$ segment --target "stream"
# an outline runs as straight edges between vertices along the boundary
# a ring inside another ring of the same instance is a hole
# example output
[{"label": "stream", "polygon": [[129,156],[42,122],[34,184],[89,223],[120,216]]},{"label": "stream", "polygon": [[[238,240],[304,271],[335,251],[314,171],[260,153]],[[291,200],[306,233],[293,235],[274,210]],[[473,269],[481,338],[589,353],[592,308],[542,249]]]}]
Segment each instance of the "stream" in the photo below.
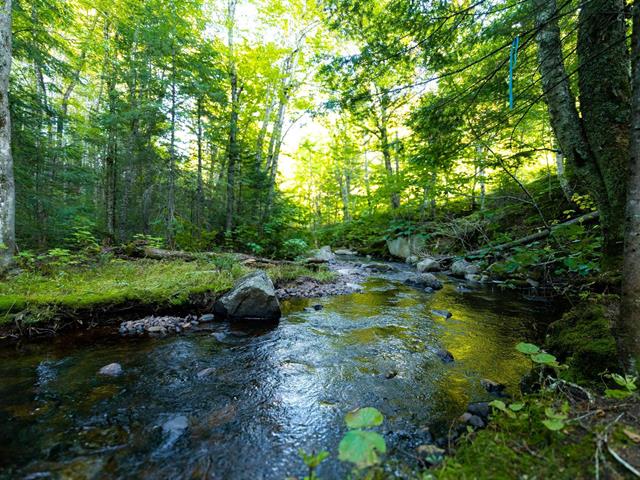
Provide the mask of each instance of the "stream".
[{"label": "stream", "polygon": [[[71,333],[45,340],[0,347],[0,478],[152,478],[279,479],[307,474],[297,449],[330,451],[332,456],[319,467],[319,476],[328,479],[343,478],[349,469],[337,460],[337,446],[345,431],[344,414],[356,407],[374,406],[384,414],[385,422],[379,429],[388,444],[388,457],[415,464],[416,448],[445,433],[453,420],[463,412],[469,402],[492,399],[479,383],[484,377],[507,385],[507,392],[516,393],[518,382],[530,365],[514,348],[516,342],[539,337],[534,324],[544,325],[558,316],[551,305],[487,287],[469,286],[443,276],[445,288],[432,294],[402,284],[400,272],[372,275],[363,282],[363,292],[316,299],[295,299],[283,301],[283,318],[275,328],[243,329],[224,323],[213,323],[187,334],[158,338],[119,337],[113,327]],[[96,375],[100,367],[113,362],[120,362],[125,374],[115,378]],[[434,352],[441,347],[452,352],[455,362],[446,364]],[[449,320],[431,312],[439,309],[453,313]]]}]

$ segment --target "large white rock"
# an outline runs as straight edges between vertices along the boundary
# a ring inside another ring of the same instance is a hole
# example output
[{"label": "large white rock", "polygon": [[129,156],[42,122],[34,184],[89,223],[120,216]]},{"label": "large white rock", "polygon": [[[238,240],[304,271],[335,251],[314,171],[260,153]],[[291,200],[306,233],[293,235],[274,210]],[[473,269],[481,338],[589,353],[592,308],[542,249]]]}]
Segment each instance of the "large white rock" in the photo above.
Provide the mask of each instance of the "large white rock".
[{"label": "large white rock", "polygon": [[281,311],[273,283],[264,271],[258,270],[242,278],[237,282],[233,289],[221,297],[214,306],[215,315],[232,320],[252,320],[275,321],[281,317]]},{"label": "large white rock", "polygon": [[416,267],[419,272],[427,272],[440,271],[441,267],[438,261],[434,259],[430,258],[425,258],[416,264]]},{"label": "large white rock", "polygon": [[406,259],[414,254],[419,252],[425,245],[425,240],[423,236],[417,235],[413,235],[408,237],[402,236],[387,240],[387,246],[390,254],[396,257]]},{"label": "large white rock", "polygon": [[480,269],[477,265],[470,263],[465,260],[458,260],[452,264],[451,269],[452,274],[457,277],[464,278],[468,275],[475,275],[479,273]]},{"label": "large white rock", "polygon": [[327,262],[335,260],[336,256],[331,250],[331,246],[323,246],[315,252],[312,258],[313,260]]}]

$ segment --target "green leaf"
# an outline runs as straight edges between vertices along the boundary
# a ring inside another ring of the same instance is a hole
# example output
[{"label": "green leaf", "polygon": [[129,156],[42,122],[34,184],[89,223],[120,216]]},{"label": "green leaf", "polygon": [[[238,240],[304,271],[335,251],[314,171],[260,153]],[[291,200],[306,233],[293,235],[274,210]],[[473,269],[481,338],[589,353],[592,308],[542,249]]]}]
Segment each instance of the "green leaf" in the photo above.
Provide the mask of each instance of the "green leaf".
[{"label": "green leaf", "polygon": [[523,404],[525,403],[517,402],[509,405],[509,409],[510,409],[515,412],[517,412],[523,409],[525,405]]},{"label": "green leaf", "polygon": [[490,405],[488,406],[492,406],[492,407],[505,413],[511,418],[515,418],[515,414],[510,410],[508,409],[503,401],[499,400],[494,400],[488,404]]},{"label": "green leaf", "polygon": [[531,357],[533,361],[540,364],[551,365],[557,364],[556,359],[556,357],[550,354],[542,352],[535,355]]},{"label": "green leaf", "polygon": [[521,342],[516,345],[516,350],[524,354],[530,355],[539,353],[540,352],[540,348],[534,344],[526,343]]},{"label": "green leaf", "polygon": [[627,398],[632,395],[633,395],[633,392],[627,390],[613,389],[606,389],[605,392],[605,396],[609,398],[618,399],[623,399]]},{"label": "green leaf", "polygon": [[548,418],[553,419],[563,420],[567,418],[567,414],[555,412],[552,408],[546,408],[545,410],[545,414]]},{"label": "green leaf", "polygon": [[541,423],[543,423],[545,427],[552,431],[558,431],[565,427],[565,423],[562,420],[558,419],[547,419],[549,420],[545,420]]},{"label": "green leaf", "polygon": [[339,445],[339,459],[342,461],[347,461],[354,464],[359,468],[365,468],[379,463],[378,453],[386,453],[386,444],[383,437],[379,434],[374,432],[359,430],[351,430],[344,436]]},{"label": "green leaf", "polygon": [[367,428],[381,425],[384,418],[380,411],[372,407],[364,407],[366,408],[357,409],[346,414],[345,421],[349,429]]}]

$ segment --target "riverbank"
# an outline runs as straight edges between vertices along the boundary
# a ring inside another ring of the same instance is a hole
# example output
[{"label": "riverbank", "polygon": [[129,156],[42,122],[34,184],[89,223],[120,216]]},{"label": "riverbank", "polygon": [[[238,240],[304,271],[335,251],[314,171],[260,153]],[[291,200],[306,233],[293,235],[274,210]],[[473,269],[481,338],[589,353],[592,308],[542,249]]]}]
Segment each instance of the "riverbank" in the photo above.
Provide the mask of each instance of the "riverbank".
[{"label": "riverbank", "polygon": [[149,315],[179,315],[208,313],[217,298],[232,287],[235,281],[258,266],[267,270],[276,287],[283,287],[302,278],[317,285],[330,284],[335,278],[335,274],[322,265],[315,265],[311,268],[302,264],[290,263],[258,264],[240,259],[232,254],[221,254],[192,260],[170,259],[165,260],[104,258],[78,265],[48,265],[46,269],[25,269],[15,272],[0,283],[0,337],[56,333],[74,327],[89,327],[106,321],[113,322]]}]

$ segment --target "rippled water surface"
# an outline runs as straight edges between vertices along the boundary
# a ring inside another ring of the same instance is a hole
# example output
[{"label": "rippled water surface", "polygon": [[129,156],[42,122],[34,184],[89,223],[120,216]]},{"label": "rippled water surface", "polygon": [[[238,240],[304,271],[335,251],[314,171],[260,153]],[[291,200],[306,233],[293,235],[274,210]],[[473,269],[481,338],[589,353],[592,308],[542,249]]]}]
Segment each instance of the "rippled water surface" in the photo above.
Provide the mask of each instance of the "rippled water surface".
[{"label": "rippled water surface", "polygon": [[[185,335],[163,338],[124,338],[87,331],[46,341],[0,348],[0,478],[172,478],[281,479],[306,473],[296,451],[326,448],[336,456],[337,445],[344,432],[343,414],[359,406],[375,406],[385,414],[384,433],[391,456],[412,462],[416,447],[430,440],[427,426],[436,436],[473,400],[488,399],[478,381],[485,377],[515,387],[528,365],[513,349],[516,342],[535,335],[532,325],[535,319],[552,320],[549,307],[484,289],[463,293],[451,283],[432,295],[405,286],[391,278],[369,278],[362,293],[330,298],[284,302],[284,319],[275,328],[259,330],[235,329],[221,322]],[[325,478],[341,478],[346,470],[336,460],[328,460],[318,472]],[[126,374],[118,378],[97,377],[96,372],[110,362],[120,362]],[[447,348],[457,361],[445,365],[433,352],[438,348]],[[454,314],[449,321],[431,314],[432,309],[446,309]],[[323,304],[322,311],[308,307]]]}]

